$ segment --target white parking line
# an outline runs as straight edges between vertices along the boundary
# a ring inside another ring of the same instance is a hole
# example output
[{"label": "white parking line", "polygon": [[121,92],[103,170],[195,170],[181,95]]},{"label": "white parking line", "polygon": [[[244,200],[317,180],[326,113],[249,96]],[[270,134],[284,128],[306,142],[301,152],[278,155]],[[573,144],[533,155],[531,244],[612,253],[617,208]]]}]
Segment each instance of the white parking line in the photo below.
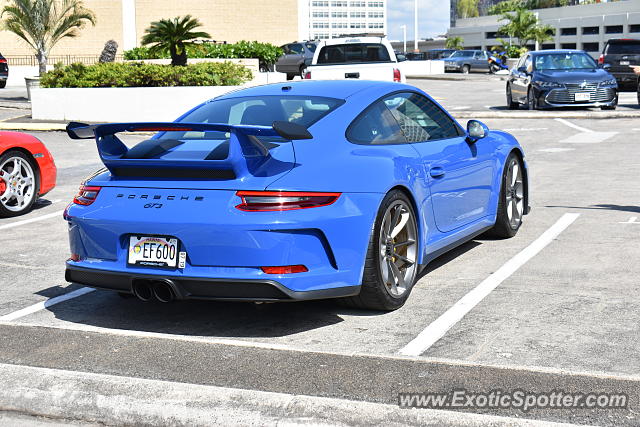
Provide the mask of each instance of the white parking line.
[{"label": "white parking line", "polygon": [[458,107],[453,107],[449,109],[451,110],[467,110],[472,108],[469,106],[456,106]]},{"label": "white parking line", "polygon": [[582,132],[588,133],[589,132],[593,132],[592,130],[581,127],[561,118],[556,118],[555,120],[567,126]]},{"label": "white parking line", "polygon": [[636,216],[631,216],[628,221],[624,222],[618,222],[621,224],[640,224],[640,222],[637,222],[638,217]]},{"label": "white parking line", "polygon": [[528,246],[508,261],[457,302],[436,320],[429,325],[414,339],[399,351],[400,354],[408,356],[417,356],[423,353],[442,337],[470,311],[503,282],[550,243],[563,231],[577,219],[580,214],[572,213],[565,213],[558,221]]},{"label": "white parking line", "polygon": [[509,128],[501,129],[501,130],[509,132],[518,131],[537,131],[546,130],[549,128],[544,127],[540,127],[542,128]]},{"label": "white parking line", "polygon": [[0,321],[12,321],[40,311],[57,304],[86,294],[94,291],[95,289],[84,287],[71,292],[55,297],[42,302],[37,303],[22,309],[0,317]]},{"label": "white parking line", "polygon": [[41,216],[20,221],[13,222],[6,224],[0,226],[0,230],[12,228],[27,224],[44,220],[58,216],[61,216],[65,210],[61,210],[52,213]]},{"label": "white parking line", "polygon": [[537,151],[542,152],[548,152],[553,153],[571,151],[576,150],[572,148],[549,148],[547,149],[541,149]]}]

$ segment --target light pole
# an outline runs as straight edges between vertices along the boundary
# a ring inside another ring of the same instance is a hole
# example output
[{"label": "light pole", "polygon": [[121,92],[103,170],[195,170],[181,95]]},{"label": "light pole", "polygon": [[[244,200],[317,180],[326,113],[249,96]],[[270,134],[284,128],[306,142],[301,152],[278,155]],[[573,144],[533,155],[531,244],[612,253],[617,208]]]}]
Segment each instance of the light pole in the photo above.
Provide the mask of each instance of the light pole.
[{"label": "light pole", "polygon": [[403,53],[406,53],[407,47],[407,42],[406,29],[406,25],[401,25],[401,27],[403,30]]},{"label": "light pole", "polygon": [[418,45],[418,0],[414,0],[414,52],[418,53],[419,52]]}]

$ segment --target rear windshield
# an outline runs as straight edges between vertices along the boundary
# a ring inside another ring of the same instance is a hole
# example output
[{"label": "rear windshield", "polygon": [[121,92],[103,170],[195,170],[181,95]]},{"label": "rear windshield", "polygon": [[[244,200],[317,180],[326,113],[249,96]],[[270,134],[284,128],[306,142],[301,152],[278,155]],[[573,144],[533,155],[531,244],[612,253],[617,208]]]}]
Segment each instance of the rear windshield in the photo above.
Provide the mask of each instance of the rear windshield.
[{"label": "rear windshield", "polygon": [[345,44],[325,46],[321,48],[317,62],[319,64],[334,64],[351,63],[374,62],[391,62],[388,50],[383,44],[375,43],[358,43],[356,44]]},{"label": "rear windshield", "polygon": [[[258,97],[243,97],[224,99],[210,102],[193,111],[179,121],[186,123],[210,123],[272,126],[274,121],[287,121],[308,127],[342,104],[343,100],[325,97],[303,96],[262,96]],[[227,139],[229,135],[223,132],[201,132],[187,131],[189,132],[166,132],[161,138],[180,139]]]},{"label": "rear windshield", "polygon": [[604,54],[640,54],[640,40],[627,40],[629,41],[617,42],[611,42],[606,46]]},{"label": "rear windshield", "polygon": [[313,52],[315,52],[317,45],[313,43],[305,43],[306,48],[310,51]]}]

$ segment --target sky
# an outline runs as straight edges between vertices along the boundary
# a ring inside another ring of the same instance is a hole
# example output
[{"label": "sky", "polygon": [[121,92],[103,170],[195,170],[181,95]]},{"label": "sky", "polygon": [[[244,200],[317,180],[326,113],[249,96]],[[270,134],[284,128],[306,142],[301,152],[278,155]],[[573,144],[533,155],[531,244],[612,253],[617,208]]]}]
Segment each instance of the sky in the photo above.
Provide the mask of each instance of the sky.
[{"label": "sky", "polygon": [[[418,38],[422,39],[439,35],[444,34],[447,30],[449,26],[449,15],[450,5],[449,0],[418,0]],[[387,33],[389,40],[402,40],[403,36],[403,32],[401,25],[407,25],[407,40],[413,40],[414,36],[414,0],[387,0],[388,16],[388,28]]]}]

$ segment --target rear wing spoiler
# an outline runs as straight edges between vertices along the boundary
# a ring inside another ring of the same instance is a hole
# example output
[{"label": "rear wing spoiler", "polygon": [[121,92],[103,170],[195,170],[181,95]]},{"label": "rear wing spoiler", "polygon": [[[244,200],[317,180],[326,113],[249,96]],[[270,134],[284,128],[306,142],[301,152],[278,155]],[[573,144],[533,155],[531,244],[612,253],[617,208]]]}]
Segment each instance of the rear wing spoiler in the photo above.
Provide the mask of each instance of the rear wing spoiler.
[{"label": "rear wing spoiler", "polygon": [[[95,139],[101,160],[112,173],[120,176],[124,170],[138,170],[142,168],[183,169],[206,169],[233,170],[236,177],[248,175],[270,159],[269,149],[255,137],[261,136],[270,137],[281,137],[287,140],[298,140],[314,138],[305,127],[294,123],[279,121],[275,121],[271,127],[265,126],[196,123],[152,122],[120,123],[90,125],[71,121],[66,128],[67,133],[71,139]],[[125,132],[171,132],[173,131],[211,132],[216,131],[230,133],[228,158],[221,160],[189,160],[171,161],[149,158],[127,158],[129,148],[114,135]]]}]

